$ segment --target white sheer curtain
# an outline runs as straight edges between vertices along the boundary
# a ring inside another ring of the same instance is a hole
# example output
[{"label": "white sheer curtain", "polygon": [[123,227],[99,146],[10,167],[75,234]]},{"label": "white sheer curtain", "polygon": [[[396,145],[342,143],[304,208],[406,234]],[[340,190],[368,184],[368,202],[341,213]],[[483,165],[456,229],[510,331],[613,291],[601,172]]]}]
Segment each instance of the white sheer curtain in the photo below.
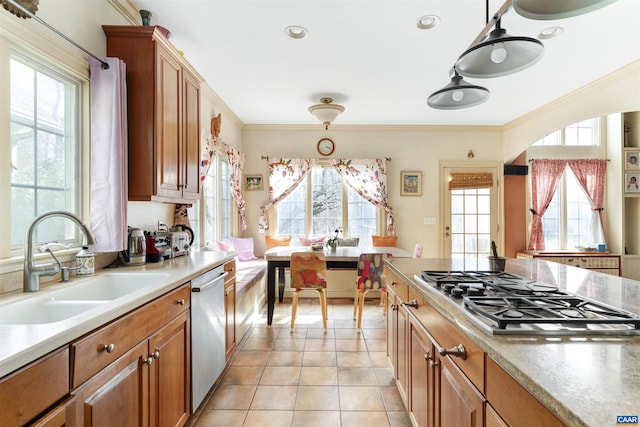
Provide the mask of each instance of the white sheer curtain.
[{"label": "white sheer curtain", "polygon": [[127,247],[128,153],[126,64],[117,58],[101,58],[110,65],[108,69],[103,69],[100,61],[90,57],[91,121],[91,184],[90,207],[90,228],[96,237],[97,244],[91,247],[94,252],[111,252],[123,250]]},{"label": "white sheer curtain", "polygon": [[275,206],[290,194],[301,182],[316,163],[316,159],[294,159],[276,158],[268,157],[269,175],[269,201],[260,207],[259,232],[264,234],[269,228],[267,214],[267,210]]}]

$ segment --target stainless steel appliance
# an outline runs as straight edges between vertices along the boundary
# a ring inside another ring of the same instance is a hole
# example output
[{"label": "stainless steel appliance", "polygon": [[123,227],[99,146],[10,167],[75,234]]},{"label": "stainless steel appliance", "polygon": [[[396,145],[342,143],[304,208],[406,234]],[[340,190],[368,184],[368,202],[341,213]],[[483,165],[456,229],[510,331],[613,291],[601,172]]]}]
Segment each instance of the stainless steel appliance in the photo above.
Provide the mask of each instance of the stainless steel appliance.
[{"label": "stainless steel appliance", "polygon": [[438,294],[463,307],[468,317],[490,334],[558,335],[631,335],[640,334],[640,316],[573,294],[558,290],[557,286],[527,279],[511,273],[491,271],[423,271],[416,279],[424,284],[427,290]]},{"label": "stainless steel appliance", "polygon": [[190,246],[190,237],[186,231],[171,231],[170,234],[170,245],[172,252],[172,257],[177,257],[189,254]]},{"label": "stainless steel appliance", "polygon": [[224,267],[220,266],[205,273],[191,280],[191,340],[192,362],[192,398],[191,411],[195,412],[225,367],[225,344],[224,278],[228,273],[224,271]]},{"label": "stainless steel appliance", "polygon": [[134,266],[135,265],[143,265],[146,261],[146,239],[144,233],[141,229],[129,227],[128,230],[128,245],[127,249],[121,252],[121,254],[124,265]]},{"label": "stainless steel appliance", "polygon": [[146,262],[158,262],[172,258],[172,252],[170,244],[170,235],[166,232],[145,232],[146,240]]}]

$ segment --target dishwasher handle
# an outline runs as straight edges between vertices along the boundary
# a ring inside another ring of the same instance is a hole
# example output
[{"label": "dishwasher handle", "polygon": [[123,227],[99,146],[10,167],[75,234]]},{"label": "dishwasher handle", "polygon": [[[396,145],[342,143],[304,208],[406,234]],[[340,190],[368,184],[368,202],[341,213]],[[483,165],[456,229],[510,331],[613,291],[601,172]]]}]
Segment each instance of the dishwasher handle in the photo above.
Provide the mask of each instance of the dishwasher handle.
[{"label": "dishwasher handle", "polygon": [[230,273],[225,271],[225,272],[216,277],[215,279],[211,280],[200,286],[192,287],[191,291],[194,292],[202,292],[218,283],[219,281],[224,279],[224,278]]}]

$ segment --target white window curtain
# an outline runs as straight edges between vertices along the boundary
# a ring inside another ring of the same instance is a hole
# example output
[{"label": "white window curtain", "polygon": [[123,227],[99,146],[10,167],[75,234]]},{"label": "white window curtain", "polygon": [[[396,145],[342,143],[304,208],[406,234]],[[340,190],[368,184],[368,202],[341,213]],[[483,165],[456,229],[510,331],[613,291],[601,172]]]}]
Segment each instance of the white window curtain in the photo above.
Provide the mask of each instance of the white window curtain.
[{"label": "white window curtain", "polygon": [[230,171],[230,178],[231,194],[233,199],[236,204],[238,210],[240,226],[241,231],[245,230],[247,226],[245,214],[245,202],[241,194],[242,185],[241,185],[243,173],[244,161],[244,155],[234,148],[231,147],[227,149],[227,154]]},{"label": "white window curtain", "polygon": [[394,219],[391,207],[388,202],[387,184],[386,163],[386,159],[355,159],[351,160],[343,159],[331,159],[331,164],[345,180],[349,186],[355,190],[360,196],[375,206],[384,209],[386,213],[387,234],[395,235]]},{"label": "white window curtain", "polygon": [[268,157],[269,179],[269,201],[260,207],[259,228],[259,233],[266,233],[269,228],[267,213],[268,209],[275,207],[278,203],[288,196],[299,185],[316,163],[316,159],[289,159],[273,157]]},{"label": "white window curtain", "polygon": [[91,185],[90,208],[90,227],[98,243],[90,248],[95,252],[111,252],[123,250],[127,247],[128,154],[126,64],[117,58],[102,58],[110,67],[103,70],[101,62],[90,56],[91,124]]}]

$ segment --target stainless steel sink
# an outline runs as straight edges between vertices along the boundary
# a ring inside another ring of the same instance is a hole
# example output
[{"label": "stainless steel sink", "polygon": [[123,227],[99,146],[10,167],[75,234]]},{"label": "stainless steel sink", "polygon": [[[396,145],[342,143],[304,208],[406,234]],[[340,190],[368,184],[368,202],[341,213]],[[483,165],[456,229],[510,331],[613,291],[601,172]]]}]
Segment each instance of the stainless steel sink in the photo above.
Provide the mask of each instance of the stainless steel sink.
[{"label": "stainless steel sink", "polygon": [[76,282],[71,282],[68,286],[52,290],[43,290],[25,298],[23,294],[13,302],[9,301],[3,304],[0,300],[0,325],[35,325],[48,324],[67,320],[126,296],[145,288],[155,286],[170,275],[164,274],[129,273],[106,273],[94,277],[80,279]]}]

